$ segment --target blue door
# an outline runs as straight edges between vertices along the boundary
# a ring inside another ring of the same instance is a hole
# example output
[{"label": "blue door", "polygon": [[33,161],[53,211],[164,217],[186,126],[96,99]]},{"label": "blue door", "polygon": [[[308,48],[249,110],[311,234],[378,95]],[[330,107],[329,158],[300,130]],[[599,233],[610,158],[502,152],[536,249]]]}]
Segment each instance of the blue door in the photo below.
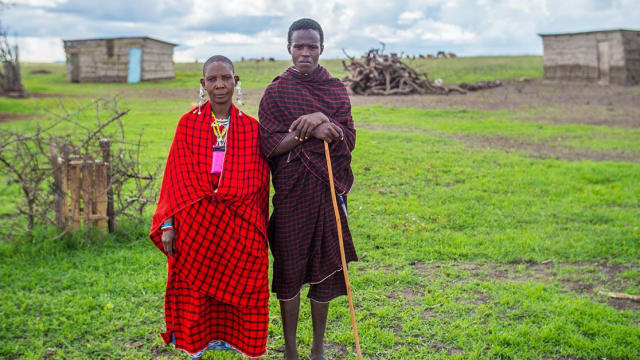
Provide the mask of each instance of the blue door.
[{"label": "blue door", "polygon": [[140,82],[141,78],[141,48],[130,48],[129,54],[128,77],[127,79],[128,83],[136,83]]}]

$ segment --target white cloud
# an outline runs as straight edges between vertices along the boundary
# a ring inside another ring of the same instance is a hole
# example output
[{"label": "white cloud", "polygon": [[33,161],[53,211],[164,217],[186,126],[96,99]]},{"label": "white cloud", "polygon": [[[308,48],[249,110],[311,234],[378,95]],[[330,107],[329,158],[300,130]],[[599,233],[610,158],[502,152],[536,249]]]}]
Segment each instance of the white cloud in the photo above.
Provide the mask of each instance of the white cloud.
[{"label": "white cloud", "polygon": [[23,61],[52,62],[65,60],[65,55],[63,45],[61,39],[52,37],[18,37],[17,41],[19,48],[19,56],[22,62]]},{"label": "white cloud", "polygon": [[420,11],[406,11],[402,13],[401,13],[399,17],[398,18],[398,24],[411,24],[418,20],[422,19],[424,16],[422,12]]},{"label": "white cloud", "polygon": [[234,59],[242,57],[265,57],[288,58],[285,48],[287,29],[291,22],[302,17],[310,17],[320,21],[325,31],[325,57],[343,57],[342,48],[355,56],[384,41],[388,52],[416,54],[432,53],[439,50],[453,51],[461,55],[520,54],[540,54],[542,50],[538,32],[556,32],[614,28],[637,28],[640,15],[640,3],[636,0],[567,0],[563,1],[541,0],[395,0],[388,1],[348,0],[245,0],[223,1],[197,0],[143,0],[139,1],[111,0],[14,0],[17,5],[1,13],[2,23],[10,28],[10,33],[21,36],[22,59],[32,61],[65,60],[61,39],[130,36],[149,36],[180,44],[175,50],[175,59],[188,61],[205,58],[214,53],[223,53]]},{"label": "white cloud", "polygon": [[65,2],[65,0],[16,0],[8,2],[11,4],[20,5],[34,6],[45,7],[54,7]]},{"label": "white cloud", "polygon": [[470,31],[466,31],[461,27],[457,25],[438,22],[430,20],[426,20],[418,23],[415,27],[416,31],[421,33],[420,39],[442,42],[463,43],[472,41],[476,39],[476,34]]}]

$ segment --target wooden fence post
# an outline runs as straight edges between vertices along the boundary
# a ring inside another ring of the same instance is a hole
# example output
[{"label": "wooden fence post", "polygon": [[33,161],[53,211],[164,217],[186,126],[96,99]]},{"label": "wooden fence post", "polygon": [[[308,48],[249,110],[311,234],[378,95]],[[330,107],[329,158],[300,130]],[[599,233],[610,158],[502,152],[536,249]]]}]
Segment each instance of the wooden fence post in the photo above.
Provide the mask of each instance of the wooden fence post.
[{"label": "wooden fence post", "polygon": [[64,229],[66,220],[63,213],[64,199],[67,195],[62,192],[62,181],[63,175],[57,147],[52,143],[49,144],[50,152],[50,160],[52,168],[52,173],[54,180],[54,200],[56,216],[56,226],[60,229]]},{"label": "wooden fence post", "polygon": [[106,172],[107,200],[108,231],[111,233],[115,230],[115,224],[114,205],[113,192],[111,178],[111,141],[108,139],[101,139],[99,142],[102,153],[103,163],[104,161]]},{"label": "wooden fence post", "polygon": [[62,147],[61,182],[61,191],[63,196],[61,203],[62,212],[61,216],[65,221],[65,226],[69,226],[69,221],[68,217],[69,211],[68,204],[70,195],[69,186],[70,166],[69,162],[70,160],[71,146],[65,142]]}]

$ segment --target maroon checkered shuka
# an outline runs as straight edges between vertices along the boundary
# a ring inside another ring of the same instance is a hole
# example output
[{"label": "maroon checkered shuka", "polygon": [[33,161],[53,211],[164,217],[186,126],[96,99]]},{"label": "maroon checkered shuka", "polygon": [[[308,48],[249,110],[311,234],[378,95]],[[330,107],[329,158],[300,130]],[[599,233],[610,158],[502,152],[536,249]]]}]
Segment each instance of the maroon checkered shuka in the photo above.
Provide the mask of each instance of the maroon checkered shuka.
[{"label": "maroon checkered shuka", "polygon": [[159,201],[153,220],[150,236],[156,246],[162,251],[160,224],[173,215],[176,234],[176,254],[168,260],[169,270],[165,301],[166,332],[161,335],[167,344],[174,336],[176,347],[193,354],[203,350],[211,341],[224,341],[248,356],[262,356],[266,350],[268,320],[268,259],[267,236],[269,169],[260,152],[258,122],[232,106],[225,159],[221,176],[210,174],[214,136],[211,126],[211,110],[208,102],[203,107],[200,116],[197,108],[184,115],[179,122],[166,165]]},{"label": "maroon checkered shuka", "polygon": [[[308,297],[315,300],[325,302],[346,293],[340,257],[336,223],[331,200],[323,140],[311,138],[287,153],[277,156],[270,155],[288,133],[289,126],[300,116],[321,111],[334,123],[342,128],[345,141],[335,141],[330,144],[330,150],[336,191],[346,197],[353,183],[353,175],[350,165],[351,153],[355,145],[355,130],[351,114],[351,105],[346,89],[340,80],[332,77],[323,67],[319,66],[312,74],[304,75],[291,66],[267,87],[259,108],[261,148],[271,167],[275,192],[273,199],[274,208],[268,227],[269,242],[274,259],[272,290],[282,301],[296,296],[303,284],[310,283],[311,287]],[[340,212],[347,262],[357,260],[345,213]]]}]

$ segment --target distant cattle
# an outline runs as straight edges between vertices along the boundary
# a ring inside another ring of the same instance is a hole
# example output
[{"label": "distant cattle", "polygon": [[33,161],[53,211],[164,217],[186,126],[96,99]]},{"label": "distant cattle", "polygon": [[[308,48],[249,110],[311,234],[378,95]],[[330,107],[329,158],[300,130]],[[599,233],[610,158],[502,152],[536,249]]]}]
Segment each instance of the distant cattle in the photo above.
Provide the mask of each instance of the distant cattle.
[{"label": "distant cattle", "polygon": [[455,58],[457,57],[455,53],[451,52],[450,51],[447,55],[448,58]]},{"label": "distant cattle", "polygon": [[436,56],[438,58],[442,57],[443,58],[447,58],[447,56],[445,52],[443,51],[438,51],[438,52]]},{"label": "distant cattle", "polygon": [[434,56],[432,54],[428,54],[427,57],[429,59],[434,59]]},{"label": "distant cattle", "polygon": [[269,61],[271,62],[275,62],[276,61],[275,58],[271,57],[269,57]]}]

